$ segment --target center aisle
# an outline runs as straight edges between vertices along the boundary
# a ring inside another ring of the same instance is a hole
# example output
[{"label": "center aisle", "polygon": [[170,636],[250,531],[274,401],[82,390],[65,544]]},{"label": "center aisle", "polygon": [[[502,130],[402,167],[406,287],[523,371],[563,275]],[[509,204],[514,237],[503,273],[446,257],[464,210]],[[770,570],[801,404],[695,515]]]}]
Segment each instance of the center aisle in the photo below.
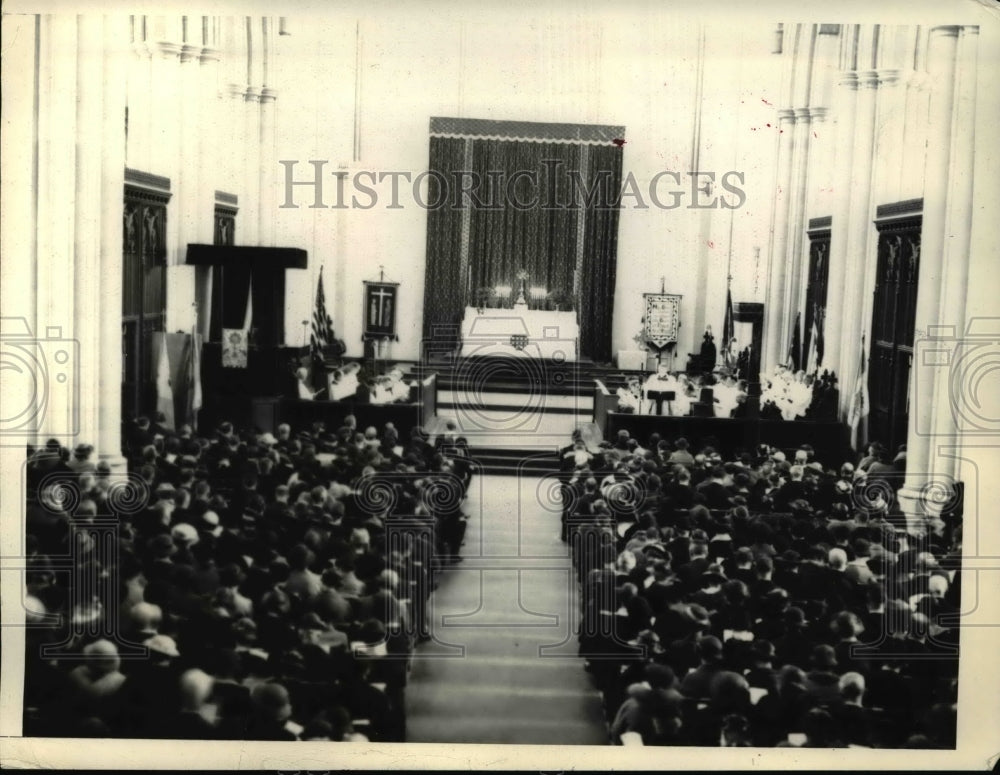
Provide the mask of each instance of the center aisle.
[{"label": "center aisle", "polygon": [[607,741],[599,696],[578,656],[575,632],[576,614],[569,611],[578,605],[566,545],[559,540],[559,514],[553,512],[549,484],[536,477],[521,480],[512,476],[476,476],[471,485],[466,510],[470,515],[462,562],[444,571],[432,599],[429,619],[433,639],[417,648],[407,689],[407,738],[408,742],[463,743],[576,744],[604,745]]}]

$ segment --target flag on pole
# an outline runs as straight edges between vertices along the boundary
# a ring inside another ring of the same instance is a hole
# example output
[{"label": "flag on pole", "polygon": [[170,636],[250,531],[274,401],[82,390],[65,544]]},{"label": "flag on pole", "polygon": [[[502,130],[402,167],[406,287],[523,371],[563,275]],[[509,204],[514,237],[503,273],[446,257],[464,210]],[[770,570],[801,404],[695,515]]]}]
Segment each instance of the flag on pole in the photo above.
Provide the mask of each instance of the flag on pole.
[{"label": "flag on pole", "polygon": [[311,323],[310,346],[310,358],[312,366],[311,382],[314,389],[319,390],[327,387],[326,381],[324,349],[335,340],[332,321],[326,308],[322,271],[321,266],[316,293],[316,301]]},{"label": "flag on pole", "polygon": [[731,289],[727,287],[727,294],[726,305],[723,329],[723,362],[728,367],[733,367],[735,354],[733,351],[733,346],[735,335],[735,325]]},{"label": "flag on pole", "polygon": [[174,396],[171,381],[171,373],[169,357],[167,350],[167,337],[165,333],[159,332],[154,337],[154,341],[158,347],[156,379],[157,405],[157,411],[163,414],[165,418],[163,425],[168,428],[173,428],[175,423],[174,413]]},{"label": "flag on pole", "polygon": [[200,370],[201,356],[201,338],[197,331],[197,327],[195,325],[192,330],[190,350],[190,361],[188,369],[189,381],[189,410],[188,414],[190,423],[193,429],[197,432],[198,411],[203,407],[203,399]]},{"label": "flag on pole", "polygon": [[801,314],[797,313],[793,330],[791,335],[791,339],[788,357],[789,368],[799,371],[801,362]]},{"label": "flag on pole", "polygon": [[814,314],[810,328],[810,335],[806,369],[806,374],[813,374],[818,373],[821,364],[822,354],[821,330],[818,318],[818,309],[816,314]]},{"label": "flag on pole", "polygon": [[311,324],[310,347],[310,354],[313,360],[322,360],[324,348],[334,340],[334,334],[332,321],[326,310],[324,287],[321,267],[316,294],[316,301]]},{"label": "flag on pole", "polygon": [[870,407],[865,365],[866,361],[865,338],[862,334],[860,358],[854,392],[853,391],[849,412],[849,420],[851,431],[851,445],[857,452],[867,443],[867,420]]}]

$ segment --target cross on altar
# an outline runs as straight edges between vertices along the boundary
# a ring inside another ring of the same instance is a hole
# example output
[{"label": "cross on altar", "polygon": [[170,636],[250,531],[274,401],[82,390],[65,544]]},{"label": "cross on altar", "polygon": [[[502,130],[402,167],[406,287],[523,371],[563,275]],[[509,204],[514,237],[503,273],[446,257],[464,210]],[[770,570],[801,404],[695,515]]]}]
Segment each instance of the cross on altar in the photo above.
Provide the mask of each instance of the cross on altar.
[{"label": "cross on altar", "polygon": [[[382,340],[396,340],[396,318],[398,283],[380,281],[364,281],[364,306],[363,310],[364,324],[362,339],[366,341],[375,339]],[[384,279],[384,270],[379,276]]]},{"label": "cross on altar", "polygon": [[369,317],[369,323],[374,326],[383,327],[387,324],[386,309],[386,301],[396,295],[383,287],[377,287],[370,294],[373,302]]}]

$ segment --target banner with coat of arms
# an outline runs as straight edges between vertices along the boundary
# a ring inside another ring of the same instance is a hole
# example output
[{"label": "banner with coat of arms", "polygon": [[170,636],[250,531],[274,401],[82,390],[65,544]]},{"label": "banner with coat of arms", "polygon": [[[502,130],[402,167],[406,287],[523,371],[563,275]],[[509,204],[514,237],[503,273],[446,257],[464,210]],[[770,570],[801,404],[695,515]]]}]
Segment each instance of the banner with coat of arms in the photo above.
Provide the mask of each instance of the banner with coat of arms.
[{"label": "banner with coat of arms", "polygon": [[680,301],[683,295],[659,293],[645,293],[644,298],[645,302],[644,325],[644,333],[647,342],[658,349],[677,341],[680,324]]}]

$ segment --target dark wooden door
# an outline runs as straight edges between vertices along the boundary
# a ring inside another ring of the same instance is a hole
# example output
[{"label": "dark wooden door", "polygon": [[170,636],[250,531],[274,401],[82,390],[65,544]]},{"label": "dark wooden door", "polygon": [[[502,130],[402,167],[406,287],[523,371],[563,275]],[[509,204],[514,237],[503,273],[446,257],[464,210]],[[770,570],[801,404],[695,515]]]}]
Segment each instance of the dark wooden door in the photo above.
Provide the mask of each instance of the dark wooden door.
[{"label": "dark wooden door", "polygon": [[[164,330],[166,306],[166,279],[165,274],[166,252],[166,206],[170,195],[164,190],[153,190],[127,183],[125,189],[123,217],[122,376],[122,417],[127,418],[150,414],[156,407],[155,369],[151,357],[153,334]],[[166,188],[170,181],[145,174],[142,179],[153,180]]]},{"label": "dark wooden door", "polygon": [[876,222],[879,233],[877,267],[872,323],[872,338],[868,373],[871,408],[869,418],[868,438],[873,441],[880,441],[893,451],[906,440],[909,405],[909,387],[912,362],[921,231],[921,219],[919,215],[896,220]]}]

